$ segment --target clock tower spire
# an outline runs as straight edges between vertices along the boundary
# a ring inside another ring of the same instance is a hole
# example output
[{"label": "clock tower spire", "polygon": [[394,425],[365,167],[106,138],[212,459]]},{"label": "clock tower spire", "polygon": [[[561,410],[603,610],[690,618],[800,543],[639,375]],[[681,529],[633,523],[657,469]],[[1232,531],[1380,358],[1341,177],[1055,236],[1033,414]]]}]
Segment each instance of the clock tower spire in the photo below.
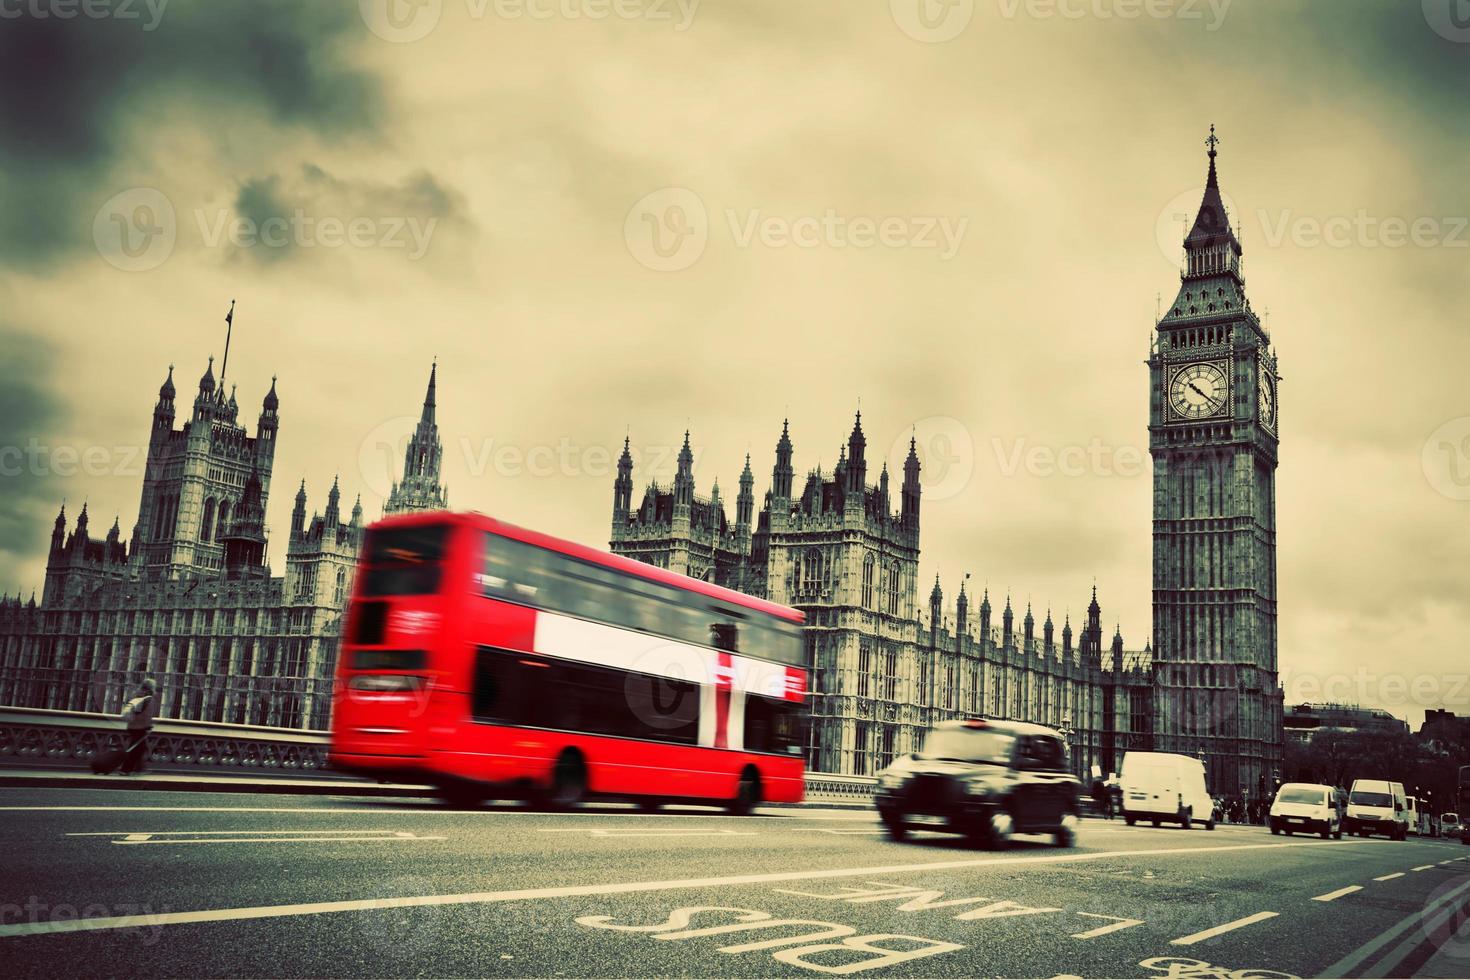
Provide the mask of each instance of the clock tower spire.
[{"label": "clock tower spire", "polygon": [[1278,455],[1276,362],[1266,330],[1246,299],[1241,250],[1220,189],[1217,161],[1219,140],[1212,125],[1208,141],[1209,174],[1199,210],[1185,241],[1179,293],[1158,323],[1150,359],[1150,451],[1154,461],[1153,582],[1154,649],[1159,696],[1155,749],[1204,758],[1210,787],[1217,793],[1259,796],[1273,790],[1281,762],[1281,704],[1278,686],[1275,530],[1275,473]]}]

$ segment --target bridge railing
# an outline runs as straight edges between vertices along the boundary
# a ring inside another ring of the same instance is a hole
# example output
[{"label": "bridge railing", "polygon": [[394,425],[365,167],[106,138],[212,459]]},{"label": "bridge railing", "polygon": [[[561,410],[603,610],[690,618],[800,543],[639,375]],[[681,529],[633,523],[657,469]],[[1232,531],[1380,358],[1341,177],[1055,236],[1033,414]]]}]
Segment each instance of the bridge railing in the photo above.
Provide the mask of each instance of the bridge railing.
[{"label": "bridge railing", "polygon": [[[215,773],[254,772],[278,776],[294,774],[321,776],[327,774],[328,732],[158,718],[148,739],[150,764]],[[0,706],[0,766],[73,765],[81,769],[100,752],[123,747],[126,727],[115,714]],[[872,777],[808,772],[805,793],[812,801],[870,803],[877,780]]]}]

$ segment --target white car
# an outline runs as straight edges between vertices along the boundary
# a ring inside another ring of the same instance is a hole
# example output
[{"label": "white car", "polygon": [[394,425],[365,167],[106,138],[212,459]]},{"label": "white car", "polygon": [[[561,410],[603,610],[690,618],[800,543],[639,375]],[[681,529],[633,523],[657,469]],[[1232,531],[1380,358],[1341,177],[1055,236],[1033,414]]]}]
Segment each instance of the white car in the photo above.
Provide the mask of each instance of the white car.
[{"label": "white car", "polygon": [[1301,832],[1320,834],[1325,839],[1329,837],[1342,838],[1341,817],[1337,806],[1335,789],[1321,784],[1286,783],[1279,789],[1270,809],[1269,818],[1271,832],[1275,834]]},{"label": "white car", "polygon": [[1446,813],[1441,815],[1440,821],[1441,833],[1446,837],[1454,837],[1460,834],[1462,827],[1459,815],[1455,813]]},{"label": "white car", "polygon": [[1120,777],[1123,815],[1127,824],[1132,826],[1139,820],[1149,820],[1156,826],[1164,821],[1177,822],[1186,830],[1197,820],[1203,822],[1207,830],[1214,830],[1214,801],[1207,791],[1203,763],[1197,759],[1177,754],[1148,752],[1130,752],[1125,755]]}]

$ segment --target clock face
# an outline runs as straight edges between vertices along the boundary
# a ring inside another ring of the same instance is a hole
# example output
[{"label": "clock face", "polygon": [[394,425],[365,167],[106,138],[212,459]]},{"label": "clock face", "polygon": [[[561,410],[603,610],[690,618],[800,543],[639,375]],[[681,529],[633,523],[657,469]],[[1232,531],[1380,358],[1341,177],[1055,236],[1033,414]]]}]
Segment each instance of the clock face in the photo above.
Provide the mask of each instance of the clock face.
[{"label": "clock face", "polygon": [[1259,370],[1258,375],[1259,415],[1260,420],[1266,427],[1274,429],[1275,421],[1275,398],[1271,380],[1265,370]]},{"label": "clock face", "polygon": [[1221,413],[1225,407],[1227,395],[1227,383],[1225,373],[1212,363],[1196,363],[1185,367],[1174,374],[1169,391],[1170,401],[1176,416],[1186,419],[1196,419],[1207,418]]}]

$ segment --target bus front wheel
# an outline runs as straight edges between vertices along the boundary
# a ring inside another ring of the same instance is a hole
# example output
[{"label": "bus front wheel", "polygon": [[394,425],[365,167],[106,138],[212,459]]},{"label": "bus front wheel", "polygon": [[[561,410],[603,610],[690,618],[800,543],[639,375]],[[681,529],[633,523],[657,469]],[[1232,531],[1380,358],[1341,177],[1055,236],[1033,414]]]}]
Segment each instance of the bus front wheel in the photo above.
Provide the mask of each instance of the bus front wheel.
[{"label": "bus front wheel", "polygon": [[736,794],[728,805],[729,812],[735,815],[742,816],[749,815],[761,801],[761,786],[758,772],[748,766],[742,773],[736,790]]}]

